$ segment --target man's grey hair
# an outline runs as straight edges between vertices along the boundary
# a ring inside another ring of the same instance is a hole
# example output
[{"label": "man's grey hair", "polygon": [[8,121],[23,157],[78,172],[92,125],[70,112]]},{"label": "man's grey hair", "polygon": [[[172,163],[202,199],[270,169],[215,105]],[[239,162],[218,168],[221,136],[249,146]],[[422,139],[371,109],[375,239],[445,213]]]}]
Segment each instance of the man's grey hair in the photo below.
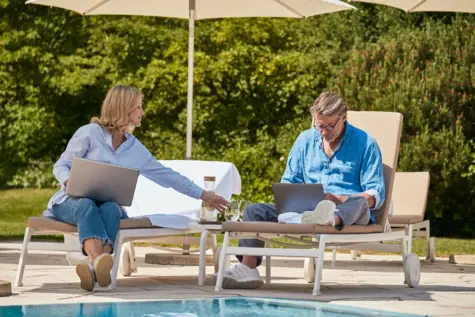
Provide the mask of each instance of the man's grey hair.
[{"label": "man's grey hair", "polygon": [[346,114],[347,110],[347,107],[345,103],[343,98],[336,93],[332,92],[323,92],[314,102],[309,111],[313,114],[319,114],[331,116],[334,115],[339,115]]}]

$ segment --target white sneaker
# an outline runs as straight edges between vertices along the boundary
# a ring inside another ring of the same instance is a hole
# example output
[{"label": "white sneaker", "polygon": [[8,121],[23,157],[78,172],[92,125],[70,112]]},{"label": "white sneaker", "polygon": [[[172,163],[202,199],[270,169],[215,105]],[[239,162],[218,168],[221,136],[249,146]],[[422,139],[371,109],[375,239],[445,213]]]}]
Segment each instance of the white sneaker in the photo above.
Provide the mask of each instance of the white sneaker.
[{"label": "white sneaker", "polygon": [[306,224],[312,224],[325,225],[330,222],[334,227],[334,213],[336,209],[336,205],[334,202],[327,200],[322,200],[316,207],[313,211],[306,211],[302,216],[301,223]]},{"label": "white sneaker", "polygon": [[[224,273],[222,288],[227,289],[255,289],[259,288],[263,285],[263,281],[261,280],[260,275],[257,269],[252,269],[242,263],[234,264],[231,268],[225,270]],[[214,284],[216,283],[217,273],[214,276]]]}]

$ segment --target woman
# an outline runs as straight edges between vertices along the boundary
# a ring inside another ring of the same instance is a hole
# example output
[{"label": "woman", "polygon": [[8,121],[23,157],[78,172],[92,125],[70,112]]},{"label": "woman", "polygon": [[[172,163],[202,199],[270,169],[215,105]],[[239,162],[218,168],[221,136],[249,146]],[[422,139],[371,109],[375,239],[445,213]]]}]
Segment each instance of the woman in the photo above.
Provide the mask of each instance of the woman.
[{"label": "woman", "polygon": [[61,189],[51,198],[46,215],[63,222],[77,226],[82,251],[90,260],[89,264],[84,263],[77,265],[76,271],[81,281],[81,288],[92,292],[96,280],[102,288],[111,284],[110,272],[113,265],[113,259],[111,255],[120,223],[120,219],[128,218],[123,209],[117,203],[110,201],[104,202],[96,201],[86,198],[76,198],[70,197],[65,193],[72,163],[74,157],[84,158],[127,167],[139,169],[140,173],[161,186],[170,187],[188,196],[206,201],[209,205],[221,211],[230,204],[227,200],[211,192],[205,191],[196,185],[192,181],[158,162],[144,146],[131,134],[136,127],[140,126],[144,112],[142,106],[143,94],[134,87],[119,85],[112,88],[108,93],[103,103],[100,118],[93,117],[90,124],[80,127],[75,133],[69,142],[66,149],[54,166],[53,172],[61,185]]}]

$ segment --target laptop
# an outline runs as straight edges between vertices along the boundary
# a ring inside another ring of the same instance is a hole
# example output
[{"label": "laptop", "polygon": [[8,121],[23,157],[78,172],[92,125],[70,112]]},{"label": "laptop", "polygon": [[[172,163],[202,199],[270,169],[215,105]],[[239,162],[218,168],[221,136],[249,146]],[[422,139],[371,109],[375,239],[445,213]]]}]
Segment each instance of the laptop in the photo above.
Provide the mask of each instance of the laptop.
[{"label": "laptop", "polygon": [[87,198],[99,201],[113,201],[122,206],[131,206],[133,199],[139,174],[139,170],[91,160],[79,158],[73,158],[71,171],[66,192],[67,196]]},{"label": "laptop", "polygon": [[272,186],[275,201],[276,209],[278,215],[288,212],[302,213],[309,210],[314,210],[319,202],[324,199],[324,190],[322,184],[308,184],[278,183],[274,183]]}]

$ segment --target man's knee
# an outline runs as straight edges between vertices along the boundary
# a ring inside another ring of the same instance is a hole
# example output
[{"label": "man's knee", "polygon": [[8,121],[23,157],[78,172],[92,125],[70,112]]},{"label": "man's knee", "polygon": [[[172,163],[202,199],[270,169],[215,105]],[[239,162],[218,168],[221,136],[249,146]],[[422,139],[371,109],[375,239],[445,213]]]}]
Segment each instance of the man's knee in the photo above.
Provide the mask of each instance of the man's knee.
[{"label": "man's knee", "polygon": [[256,203],[258,204],[254,204],[250,205],[244,210],[243,221],[276,221],[277,217],[275,213],[275,208],[272,207],[274,206],[270,204],[260,203]]},{"label": "man's knee", "polygon": [[365,197],[361,196],[353,196],[350,200],[345,203],[347,205],[350,207],[351,205],[351,209],[356,210],[370,209],[369,208],[368,202]]},{"label": "man's knee", "polygon": [[354,205],[352,207],[353,212],[357,212],[359,216],[355,219],[354,220],[352,224],[362,225],[366,225],[369,223],[370,217],[370,210],[368,202],[364,197],[360,196],[355,198],[353,202]]},{"label": "man's knee", "polygon": [[259,205],[262,205],[260,204],[251,204],[245,208],[243,215],[243,221],[254,221],[256,220],[257,210],[259,209]]},{"label": "man's knee", "polygon": [[367,199],[364,197],[359,197],[358,201],[359,205],[360,208],[366,210],[366,209],[368,210],[370,209],[369,206]]}]

